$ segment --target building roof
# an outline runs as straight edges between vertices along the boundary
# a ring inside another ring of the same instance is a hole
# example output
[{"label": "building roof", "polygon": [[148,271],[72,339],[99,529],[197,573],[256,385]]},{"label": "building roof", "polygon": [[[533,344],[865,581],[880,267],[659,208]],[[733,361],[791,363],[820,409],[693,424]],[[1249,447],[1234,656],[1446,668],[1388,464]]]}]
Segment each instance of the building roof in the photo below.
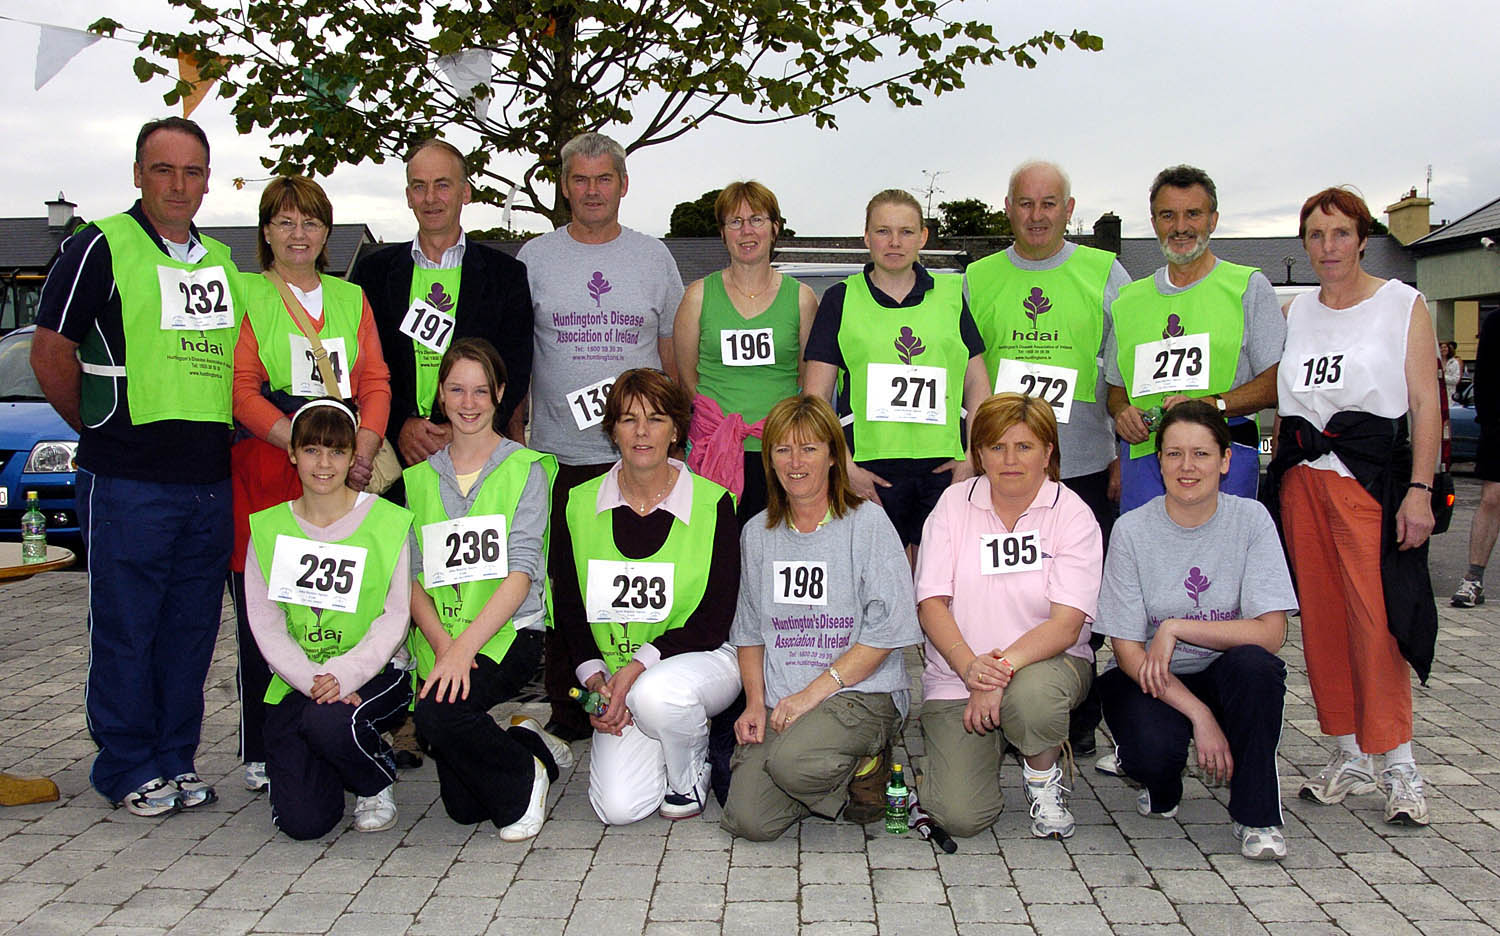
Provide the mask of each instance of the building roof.
[{"label": "building roof", "polygon": [[1479,237],[1500,232],[1500,197],[1464,216],[1433,231],[1407,245],[1412,249],[1423,253],[1427,248],[1452,249],[1477,247]]},{"label": "building roof", "polygon": [[[1274,285],[1319,285],[1300,238],[1284,236],[1280,237],[1214,237],[1211,242],[1213,253],[1224,260],[1260,269]],[[1367,272],[1382,279],[1396,279],[1416,285],[1415,263],[1407,249],[1389,235],[1372,235],[1368,240],[1362,265]],[[1156,238],[1122,238],[1120,261],[1133,280],[1145,277],[1165,263]],[[1290,278],[1287,266],[1288,258],[1291,262]]]},{"label": "building roof", "polygon": [[46,271],[68,232],[62,229],[49,227],[47,217],[0,218],[0,270],[42,273]]},{"label": "building roof", "polygon": [[[332,275],[347,278],[361,247],[375,242],[374,235],[364,223],[333,224],[328,241],[329,264],[326,272]],[[245,272],[258,271],[257,250],[258,227],[250,225],[231,226],[205,226],[200,228],[201,232],[222,242],[229,247],[239,269]]]}]

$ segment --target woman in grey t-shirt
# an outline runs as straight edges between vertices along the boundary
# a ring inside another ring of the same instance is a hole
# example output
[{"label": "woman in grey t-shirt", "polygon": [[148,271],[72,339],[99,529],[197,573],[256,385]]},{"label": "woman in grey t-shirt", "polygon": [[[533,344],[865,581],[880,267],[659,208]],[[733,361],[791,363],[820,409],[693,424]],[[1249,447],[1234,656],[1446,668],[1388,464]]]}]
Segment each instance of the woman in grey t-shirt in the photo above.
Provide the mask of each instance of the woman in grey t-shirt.
[{"label": "woman in grey t-shirt", "polygon": [[1120,518],[1114,529],[1104,571],[1094,631],[1110,636],[1116,664],[1097,681],[1105,717],[1117,743],[1121,768],[1144,785],[1136,807],[1142,815],[1168,819],[1177,813],[1189,739],[1196,743],[1198,764],[1208,781],[1230,785],[1229,813],[1244,857],[1281,860],[1286,853],[1275,761],[1283,714],[1285,666],[1275,654],[1285,640],[1287,611],[1298,607],[1271,517],[1257,501],[1219,492],[1219,481],[1229,468],[1230,435],[1223,417],[1208,403],[1188,401],[1167,412],[1156,438],[1165,493]]}]

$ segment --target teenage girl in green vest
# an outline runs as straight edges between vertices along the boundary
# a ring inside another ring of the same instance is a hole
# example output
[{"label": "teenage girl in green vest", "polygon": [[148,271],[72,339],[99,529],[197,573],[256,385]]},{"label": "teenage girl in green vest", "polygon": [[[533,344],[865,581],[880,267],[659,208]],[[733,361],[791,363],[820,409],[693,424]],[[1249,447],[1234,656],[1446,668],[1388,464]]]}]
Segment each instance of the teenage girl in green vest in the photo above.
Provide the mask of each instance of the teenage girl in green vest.
[{"label": "teenage girl in green vest", "polygon": [[761,426],[772,405],[798,392],[806,338],[817,310],[817,299],[811,288],[771,268],[771,252],[784,224],[775,195],[760,182],[750,181],[726,185],[714,203],[722,239],[729,253],[729,266],[689,285],[676,314],[673,337],[680,383],[694,396],[688,468],[727,487],[738,496],[737,514],[742,524],[766,507],[766,478],[761,457]]},{"label": "teenage girl in green vest", "polygon": [[865,239],[872,260],[865,270],[830,288],[823,297],[807,343],[804,390],[833,402],[836,384],[842,377],[835,409],[852,417],[853,437],[848,476],[856,493],[883,506],[905,545],[919,544],[924,520],[947,485],[972,476],[960,430],[960,403],[971,413],[989,394],[989,381],[983,358],[984,344],[963,297],[960,277],[950,274],[932,275],[916,261],[929,233],[915,197],[894,188],[877,194],[867,205]]},{"label": "teenage girl in green vest", "polygon": [[244,610],[244,561],[250,513],[296,498],[301,492],[296,473],[286,458],[292,413],[307,399],[325,394],[321,371],[310,359],[312,347],[271,276],[281,277],[314,325],[341,387],[332,396],[356,400],[360,419],[350,472],[355,490],[362,490],[386,426],[390,397],[389,378],[370,309],[359,287],[322,273],[328,261],[326,245],[332,223],[332,205],[319,184],[299,175],[275,178],[264,190],[259,205],[260,233],[258,256],[264,274],[242,276],[247,311],[234,352],[233,412],[238,436],[231,453],[235,545],[231,557],[231,587],[237,608],[241,712],[241,753],[247,790],[264,790],[266,751],[260,728],[265,716],[259,702],[271,678],[250,637]]},{"label": "teenage girl in green vest", "polygon": [[499,404],[505,389],[505,368],[496,349],[483,338],[456,339],[443,356],[438,367],[436,407],[452,428],[451,442],[404,472],[406,496],[415,518],[412,534],[413,576],[411,650],[421,687],[415,713],[417,733],[436,761],[442,801],[451,819],[464,824],[492,821],[505,841],[519,841],[535,836],[544,822],[548,785],[573,763],[567,743],[545,732],[536,720],[517,715],[502,729],[488,710],[514,697],[537,671],[547,619],[543,595],[550,488],[557,462],[501,436]]},{"label": "teenage girl in green vest", "polygon": [[274,675],[264,696],[267,764],[273,822],[294,839],[315,839],[328,833],[343,819],[345,790],[356,793],[355,829],[364,832],[384,831],[396,823],[394,753],[380,735],[402,721],[411,697],[410,679],[402,667],[410,597],[407,543],[412,514],[386,500],[348,488],[347,477],[355,456],[355,415],[341,402],[324,398],[304,405],[291,420],[289,453],[303,490],[298,498],[251,515],[246,572],[246,608],[253,639]]}]

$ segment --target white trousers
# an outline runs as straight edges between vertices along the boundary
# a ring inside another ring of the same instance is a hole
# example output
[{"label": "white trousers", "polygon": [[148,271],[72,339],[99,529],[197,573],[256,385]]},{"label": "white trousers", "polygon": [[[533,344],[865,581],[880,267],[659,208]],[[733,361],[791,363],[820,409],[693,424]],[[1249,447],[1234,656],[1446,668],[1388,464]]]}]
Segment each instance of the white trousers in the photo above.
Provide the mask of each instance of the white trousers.
[{"label": "white trousers", "polygon": [[663,660],[644,672],[632,685],[626,698],[634,723],[617,736],[596,731],[592,736],[589,799],[598,816],[608,825],[633,823],[658,811],[668,792],[691,793],[707,770],[709,718],[727,708],[739,694],[741,687],[736,652],[727,644],[713,651],[683,653]]}]

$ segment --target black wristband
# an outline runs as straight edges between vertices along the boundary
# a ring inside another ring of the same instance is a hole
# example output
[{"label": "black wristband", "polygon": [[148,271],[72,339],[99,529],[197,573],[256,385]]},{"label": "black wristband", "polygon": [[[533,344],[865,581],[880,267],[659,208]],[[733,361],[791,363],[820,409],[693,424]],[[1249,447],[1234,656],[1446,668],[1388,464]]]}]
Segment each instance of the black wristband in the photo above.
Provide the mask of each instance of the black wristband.
[{"label": "black wristband", "polygon": [[1431,493],[1433,489],[1431,485],[1423,482],[1411,481],[1408,485],[1408,489],[1420,489]]}]

